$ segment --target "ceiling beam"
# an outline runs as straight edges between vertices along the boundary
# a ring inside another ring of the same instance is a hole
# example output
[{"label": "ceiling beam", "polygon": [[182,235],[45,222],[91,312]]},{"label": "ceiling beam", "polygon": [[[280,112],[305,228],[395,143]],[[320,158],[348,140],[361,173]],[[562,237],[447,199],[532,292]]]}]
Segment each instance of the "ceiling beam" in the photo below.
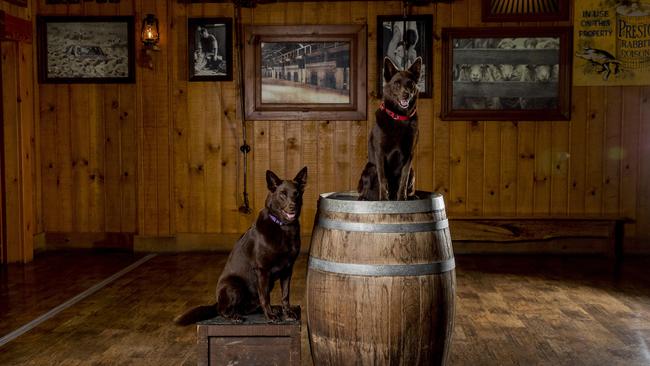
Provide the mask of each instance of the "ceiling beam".
[{"label": "ceiling beam", "polygon": [[[258,5],[285,2],[307,2],[303,0],[178,0],[179,2],[188,3],[233,3],[245,8],[252,8]],[[408,5],[416,5],[414,6],[428,5],[432,3],[448,3],[453,0],[392,0],[395,1],[404,2]],[[336,2],[342,0],[312,0],[309,2]],[[365,1],[374,2],[385,1],[387,0],[367,0]]]}]

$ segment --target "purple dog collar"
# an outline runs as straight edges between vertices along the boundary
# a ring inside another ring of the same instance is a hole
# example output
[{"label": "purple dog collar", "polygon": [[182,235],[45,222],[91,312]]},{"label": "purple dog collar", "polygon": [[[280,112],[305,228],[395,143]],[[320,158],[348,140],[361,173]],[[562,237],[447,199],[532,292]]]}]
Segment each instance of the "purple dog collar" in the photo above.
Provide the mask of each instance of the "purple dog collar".
[{"label": "purple dog collar", "polygon": [[277,218],[273,214],[270,213],[268,214],[271,220],[275,223],[281,226],[285,224]]}]

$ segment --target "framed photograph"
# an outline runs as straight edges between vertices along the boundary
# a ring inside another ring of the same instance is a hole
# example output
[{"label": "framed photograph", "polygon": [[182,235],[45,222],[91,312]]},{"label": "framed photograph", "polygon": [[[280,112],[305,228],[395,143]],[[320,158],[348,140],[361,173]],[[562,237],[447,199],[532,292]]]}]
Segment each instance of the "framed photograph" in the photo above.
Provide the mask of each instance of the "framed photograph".
[{"label": "framed photograph", "polygon": [[249,26],[245,28],[244,39],[251,40],[244,45],[245,74],[245,118],[250,120],[366,120],[366,102],[367,96],[366,65],[367,61],[366,52],[367,33],[365,25],[304,25],[302,26]]},{"label": "framed photograph", "polygon": [[518,27],[516,28],[443,28],[442,33],[442,99],[441,118],[445,120],[570,120],[571,67],[572,29],[568,27]]},{"label": "framed photograph", "polygon": [[569,4],[570,0],[482,0],[482,22],[510,22],[533,21],[555,21],[568,20],[569,12]]},{"label": "framed photograph", "polygon": [[228,81],[233,80],[232,51],[232,18],[188,18],[188,59],[189,81]]},{"label": "framed photograph", "polygon": [[418,84],[421,98],[432,98],[432,65],[433,41],[431,37],[433,33],[433,15],[415,15],[406,17],[399,15],[395,16],[377,16],[377,95],[381,97],[384,85],[383,74],[384,57],[388,57],[399,68],[406,71],[418,56],[423,60],[421,76]]},{"label": "framed photograph", "polygon": [[39,82],[44,83],[131,83],[135,82],[134,51],[134,21],[132,16],[91,17],[83,16],[38,16],[37,21],[37,34]]}]

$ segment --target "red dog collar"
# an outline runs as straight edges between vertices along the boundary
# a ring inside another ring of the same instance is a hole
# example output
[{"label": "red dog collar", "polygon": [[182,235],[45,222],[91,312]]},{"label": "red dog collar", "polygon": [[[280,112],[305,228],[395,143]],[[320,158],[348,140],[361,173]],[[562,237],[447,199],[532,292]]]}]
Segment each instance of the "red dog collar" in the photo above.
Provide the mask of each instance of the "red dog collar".
[{"label": "red dog collar", "polygon": [[407,116],[398,114],[388,109],[383,102],[382,102],[379,107],[382,111],[386,112],[390,117],[397,121],[406,121],[416,114],[416,110],[415,108],[411,114]]}]

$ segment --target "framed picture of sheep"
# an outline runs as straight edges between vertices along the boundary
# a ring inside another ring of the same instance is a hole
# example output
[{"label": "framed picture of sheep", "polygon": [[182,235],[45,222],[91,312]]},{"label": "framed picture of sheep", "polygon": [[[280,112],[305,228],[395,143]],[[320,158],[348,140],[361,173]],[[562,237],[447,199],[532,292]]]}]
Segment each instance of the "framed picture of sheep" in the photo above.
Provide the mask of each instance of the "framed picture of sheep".
[{"label": "framed picture of sheep", "polygon": [[366,66],[367,62],[366,49],[366,25],[301,25],[299,26],[249,26],[245,28],[244,39],[251,40],[244,45],[245,119],[252,120],[362,120],[366,118]]},{"label": "framed picture of sheep", "polygon": [[132,16],[96,17],[74,16],[39,16],[37,20],[37,37],[39,82],[44,83],[131,83],[135,82],[134,45],[134,22]]},{"label": "framed picture of sheep", "polygon": [[442,97],[441,118],[445,120],[570,120],[571,41],[572,31],[570,27],[519,27],[517,28],[446,28],[442,30]]}]

